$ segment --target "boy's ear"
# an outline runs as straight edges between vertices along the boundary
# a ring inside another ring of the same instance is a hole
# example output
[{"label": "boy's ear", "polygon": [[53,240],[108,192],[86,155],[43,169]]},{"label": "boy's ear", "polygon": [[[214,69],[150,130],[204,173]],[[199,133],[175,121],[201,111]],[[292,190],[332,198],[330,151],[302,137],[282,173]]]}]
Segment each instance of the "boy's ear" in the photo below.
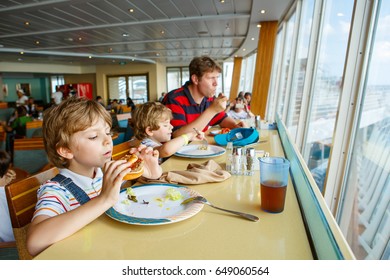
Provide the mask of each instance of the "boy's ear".
[{"label": "boy's ear", "polygon": [[61,147],[57,148],[57,153],[62,157],[67,159],[71,159],[73,158],[73,154],[69,148],[64,147]]},{"label": "boy's ear", "polygon": [[191,77],[192,83],[196,85],[198,85],[199,79],[194,73]]},{"label": "boy's ear", "polygon": [[149,136],[153,136],[153,132],[151,128],[150,127],[149,125],[145,130],[146,134]]}]

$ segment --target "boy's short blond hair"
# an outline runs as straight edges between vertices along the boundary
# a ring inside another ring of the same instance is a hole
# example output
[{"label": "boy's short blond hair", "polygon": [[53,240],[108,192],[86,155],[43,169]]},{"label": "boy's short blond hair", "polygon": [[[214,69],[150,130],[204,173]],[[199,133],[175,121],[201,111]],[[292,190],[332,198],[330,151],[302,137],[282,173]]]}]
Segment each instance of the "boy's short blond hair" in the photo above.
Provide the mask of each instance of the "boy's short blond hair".
[{"label": "boy's short blond hair", "polygon": [[147,102],[142,104],[138,105],[134,113],[132,113],[132,119],[133,123],[134,135],[138,140],[142,140],[148,137],[146,133],[147,126],[152,130],[158,130],[160,127],[159,122],[172,119],[172,114],[171,110],[164,105],[159,102]]},{"label": "boy's short blond hair", "polygon": [[82,98],[72,97],[65,100],[58,105],[51,107],[44,112],[44,115],[42,129],[45,148],[49,161],[55,166],[59,168],[68,168],[69,164],[68,160],[62,157],[57,152],[57,148],[62,147],[69,148],[71,136],[77,132],[82,131],[90,127],[101,118],[111,127],[112,125],[112,119],[110,113],[105,108],[95,101]]}]

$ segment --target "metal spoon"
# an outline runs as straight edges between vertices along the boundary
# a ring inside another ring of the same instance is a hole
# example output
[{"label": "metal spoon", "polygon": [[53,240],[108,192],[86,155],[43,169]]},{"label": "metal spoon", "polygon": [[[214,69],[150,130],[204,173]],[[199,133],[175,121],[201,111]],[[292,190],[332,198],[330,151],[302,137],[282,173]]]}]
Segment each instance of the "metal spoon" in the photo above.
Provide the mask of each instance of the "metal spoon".
[{"label": "metal spoon", "polygon": [[219,210],[225,211],[242,217],[252,221],[258,221],[259,219],[258,217],[253,215],[236,211],[225,209],[215,206],[212,204],[205,198],[201,196],[194,196],[196,197],[191,197],[183,201],[181,204],[186,204],[190,202],[196,202],[206,204],[210,206]]}]

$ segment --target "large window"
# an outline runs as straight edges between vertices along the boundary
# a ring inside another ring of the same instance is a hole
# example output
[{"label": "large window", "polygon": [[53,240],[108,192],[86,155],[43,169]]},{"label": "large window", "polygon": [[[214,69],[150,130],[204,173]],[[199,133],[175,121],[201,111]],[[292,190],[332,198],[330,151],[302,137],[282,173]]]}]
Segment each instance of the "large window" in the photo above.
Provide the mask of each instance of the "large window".
[{"label": "large window", "polygon": [[[330,0],[304,0],[296,2],[279,26],[274,58],[268,102],[266,119],[273,122],[277,113],[285,123],[291,137],[302,154],[312,175],[311,182],[316,182],[346,239],[357,259],[390,259],[390,82],[387,69],[390,68],[390,1],[346,0],[342,1]],[[293,33],[294,28],[299,30],[297,34]],[[295,39],[296,49],[292,43]]]},{"label": "large window", "polygon": [[357,258],[362,259],[390,259],[390,245],[389,241],[390,233],[390,109],[390,83],[387,72],[390,67],[390,1],[382,1],[377,25],[374,33],[373,46],[364,88],[361,108],[359,116],[359,123],[352,150],[354,151],[350,165],[340,211],[340,223],[343,231]]},{"label": "large window", "polygon": [[301,110],[305,80],[309,50],[309,46],[310,42],[313,19],[314,7],[315,0],[309,0],[303,2],[301,17],[301,21],[300,23],[302,27],[299,33],[297,44],[297,57],[294,64],[294,70],[292,74],[292,82],[289,106],[288,112],[287,113],[286,126],[293,138],[295,139],[297,131],[297,127]]},{"label": "large window", "polygon": [[128,97],[132,99],[135,104],[140,104],[145,102],[149,100],[148,80],[147,75],[125,75],[121,76],[112,76],[108,77],[108,91],[110,100],[117,99],[122,103],[125,104]]},{"label": "large window", "polygon": [[316,65],[313,88],[311,92],[311,104],[309,108],[309,121],[303,153],[304,158],[310,170],[315,174],[315,178],[318,186],[321,190],[323,189],[331,146],[332,146],[332,138],[335,125],[340,95],[342,87],[344,67],[350,29],[350,25],[354,4],[353,0],[338,1],[337,0],[324,1],[323,20],[321,27],[319,41],[319,45],[317,53],[318,57]]}]

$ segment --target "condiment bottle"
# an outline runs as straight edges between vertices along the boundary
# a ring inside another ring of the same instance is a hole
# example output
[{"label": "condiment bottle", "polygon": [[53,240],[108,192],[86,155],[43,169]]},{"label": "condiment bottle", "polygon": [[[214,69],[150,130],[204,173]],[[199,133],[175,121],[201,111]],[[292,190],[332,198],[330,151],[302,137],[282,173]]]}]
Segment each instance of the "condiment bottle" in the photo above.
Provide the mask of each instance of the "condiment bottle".
[{"label": "condiment bottle", "polygon": [[245,152],[245,156],[246,160],[245,165],[245,175],[250,176],[252,176],[254,172],[255,154],[255,149],[253,148],[247,148]]},{"label": "condiment bottle", "polygon": [[232,165],[232,169],[231,173],[234,175],[241,175],[242,173],[242,148],[240,147],[234,147],[233,150]]},{"label": "condiment bottle", "polygon": [[232,170],[232,164],[233,158],[232,160],[233,154],[232,156],[233,150],[233,142],[228,142],[226,148],[226,171],[231,172]]}]

